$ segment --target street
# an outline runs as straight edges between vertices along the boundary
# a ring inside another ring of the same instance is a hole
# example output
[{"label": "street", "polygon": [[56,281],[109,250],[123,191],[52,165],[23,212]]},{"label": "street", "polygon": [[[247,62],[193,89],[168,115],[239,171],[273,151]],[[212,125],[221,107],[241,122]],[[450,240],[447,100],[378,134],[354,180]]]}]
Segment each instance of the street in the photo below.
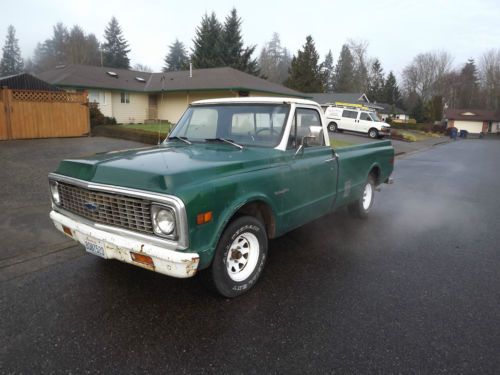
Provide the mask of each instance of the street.
[{"label": "street", "polygon": [[[40,150],[32,140],[33,154],[26,158],[0,142],[1,209],[0,291],[0,373],[52,373],[56,372],[151,373],[433,373],[494,374],[500,372],[500,271],[499,234],[500,140],[459,140],[396,159],[393,185],[383,185],[367,221],[352,219],[344,210],[316,221],[270,242],[268,262],[261,280],[251,292],[231,301],[207,292],[200,278],[175,279],[115,261],[106,261],[90,255],[52,228],[48,218],[50,203],[45,175],[57,165],[54,152]],[[141,146],[132,142],[98,139],[98,149]],[[75,148],[72,140],[56,140],[69,143],[57,157],[68,157]],[[88,152],[79,148],[76,155]]]}]

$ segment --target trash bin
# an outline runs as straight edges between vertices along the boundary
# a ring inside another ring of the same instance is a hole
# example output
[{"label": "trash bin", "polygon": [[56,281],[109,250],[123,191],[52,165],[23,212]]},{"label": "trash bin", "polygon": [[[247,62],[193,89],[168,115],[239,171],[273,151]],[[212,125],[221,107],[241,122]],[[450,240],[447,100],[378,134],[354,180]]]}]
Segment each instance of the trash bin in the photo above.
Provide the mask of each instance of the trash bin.
[{"label": "trash bin", "polygon": [[460,130],[460,135],[459,133],[460,138],[465,138],[463,139],[467,138],[468,132],[469,131],[464,130]]},{"label": "trash bin", "polygon": [[456,140],[458,131],[457,128],[453,128],[455,127],[451,128],[450,133],[450,139]]}]

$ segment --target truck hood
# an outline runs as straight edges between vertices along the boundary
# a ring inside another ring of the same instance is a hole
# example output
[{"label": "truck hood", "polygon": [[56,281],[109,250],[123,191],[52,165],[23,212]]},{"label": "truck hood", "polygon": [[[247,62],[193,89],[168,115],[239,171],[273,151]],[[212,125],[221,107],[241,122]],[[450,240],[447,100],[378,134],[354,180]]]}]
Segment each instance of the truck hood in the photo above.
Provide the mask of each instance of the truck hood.
[{"label": "truck hood", "polygon": [[282,151],[267,148],[245,147],[242,151],[231,145],[205,143],[181,144],[175,142],[152,147],[115,151],[97,154],[91,156],[65,160],[61,162],[55,173],[91,182],[106,184],[156,192],[174,194],[176,190],[187,185],[198,184],[229,174],[241,173],[257,169],[269,168],[278,159],[282,158]]}]

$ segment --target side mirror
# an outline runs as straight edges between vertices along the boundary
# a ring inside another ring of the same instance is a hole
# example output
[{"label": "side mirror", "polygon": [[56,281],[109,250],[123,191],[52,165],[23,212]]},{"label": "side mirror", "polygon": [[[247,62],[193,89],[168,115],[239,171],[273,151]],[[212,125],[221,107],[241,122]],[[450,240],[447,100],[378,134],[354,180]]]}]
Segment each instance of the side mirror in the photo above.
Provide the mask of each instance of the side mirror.
[{"label": "side mirror", "polygon": [[316,140],[316,137],[312,135],[308,135],[303,137],[302,138],[301,146],[302,145],[305,147],[309,147],[309,140]]}]

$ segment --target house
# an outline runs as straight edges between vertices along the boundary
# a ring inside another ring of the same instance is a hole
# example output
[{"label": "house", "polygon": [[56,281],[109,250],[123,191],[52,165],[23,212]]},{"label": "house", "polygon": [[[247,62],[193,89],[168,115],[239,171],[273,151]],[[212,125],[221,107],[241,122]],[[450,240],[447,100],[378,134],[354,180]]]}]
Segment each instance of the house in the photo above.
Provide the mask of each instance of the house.
[{"label": "house", "polygon": [[444,114],[444,118],[447,123],[448,128],[454,127],[459,130],[465,130],[471,133],[500,133],[500,111],[477,110],[473,109],[447,109]]},{"label": "house", "polygon": [[407,123],[411,116],[407,115],[404,110],[393,105],[386,103],[378,103],[376,104],[382,108],[377,111],[382,121],[386,121],[387,118],[391,118],[392,120],[396,120],[396,122],[400,122]]},{"label": "house", "polygon": [[227,67],[160,73],[149,73],[130,70],[105,67],[80,65],[61,65],[51,70],[40,73],[38,77],[52,84],[69,91],[78,91],[87,90],[90,102],[97,102],[102,113],[106,116],[116,118],[118,123],[142,123],[150,121],[165,120],[176,123],[184,111],[190,103],[197,100],[224,97],[251,96],[282,96],[303,98],[307,96],[302,93],[237,70]]}]

